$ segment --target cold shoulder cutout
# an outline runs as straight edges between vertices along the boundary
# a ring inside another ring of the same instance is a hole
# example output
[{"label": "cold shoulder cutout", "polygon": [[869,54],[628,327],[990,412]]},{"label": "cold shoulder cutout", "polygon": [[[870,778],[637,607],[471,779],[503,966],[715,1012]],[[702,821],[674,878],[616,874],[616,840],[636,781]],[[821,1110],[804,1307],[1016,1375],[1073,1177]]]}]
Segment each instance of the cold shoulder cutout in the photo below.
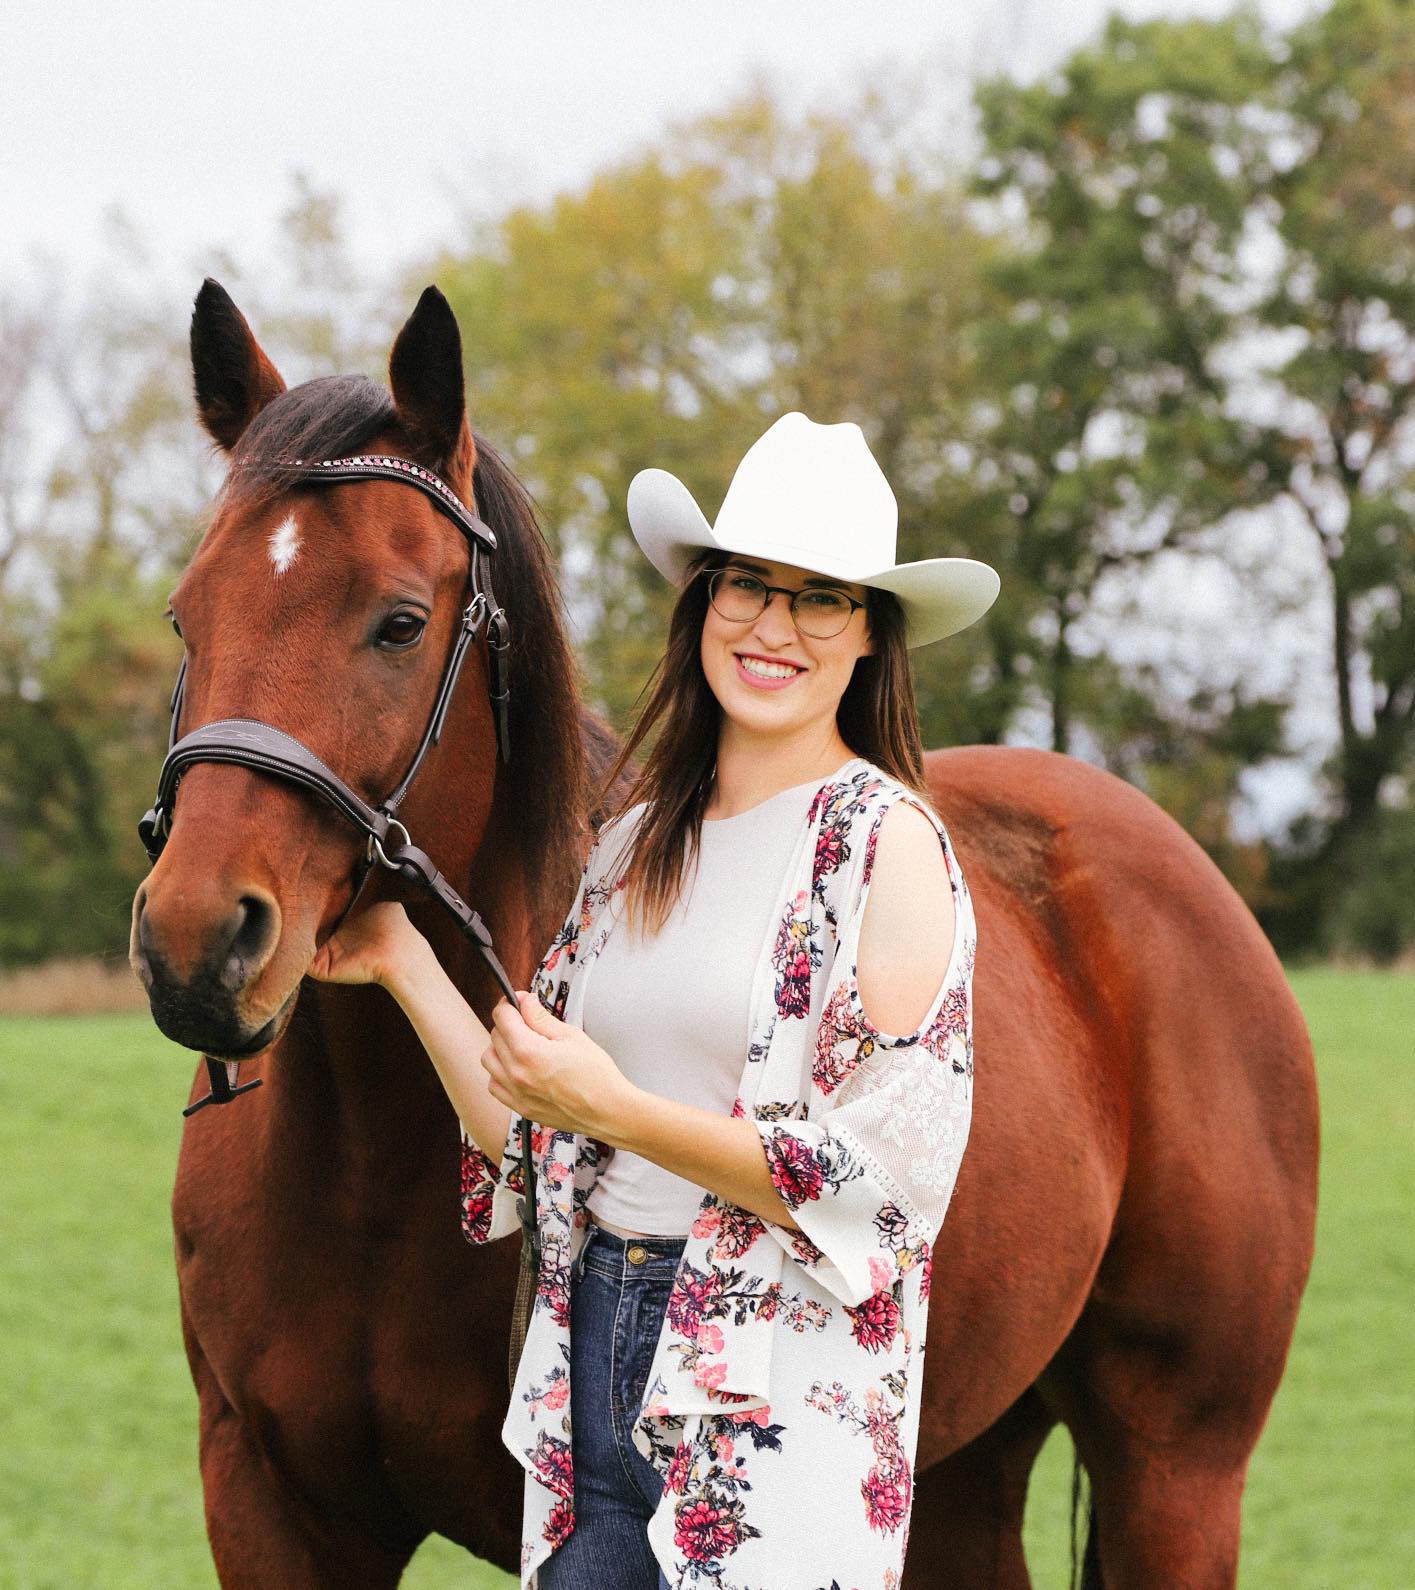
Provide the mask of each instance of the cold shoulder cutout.
[{"label": "cold shoulder cutout", "polygon": [[857,972],[862,1016],[881,1034],[918,1033],[937,1000],[951,963],[957,913],[953,897],[946,849],[931,821],[915,802],[900,798],[887,809],[880,825],[868,905],[861,924]]}]

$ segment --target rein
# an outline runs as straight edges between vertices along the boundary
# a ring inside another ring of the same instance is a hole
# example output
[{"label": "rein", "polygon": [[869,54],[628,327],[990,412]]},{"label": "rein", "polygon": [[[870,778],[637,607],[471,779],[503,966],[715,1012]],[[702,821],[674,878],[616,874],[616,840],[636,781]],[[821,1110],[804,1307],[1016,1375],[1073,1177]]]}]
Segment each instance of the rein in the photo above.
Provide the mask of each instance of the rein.
[{"label": "rein", "polygon": [[[438,476],[409,460],[391,455],[360,455],[319,461],[287,460],[277,465],[283,478],[302,483],[337,483],[376,478],[400,481],[421,491],[467,538],[471,554],[467,599],[426,728],[401,781],[377,807],[371,806],[295,736],[257,719],[231,718],[213,721],[178,739],[186,670],[184,657],[172,695],[169,738],[154,804],[137,826],[150,861],[157,862],[168,838],[180,780],[189,767],[201,762],[237,765],[292,784],[320,798],[367,837],[347,917],[375,864],[388,868],[426,892],[452,916],[476,948],[502,992],[514,1004],[514,990],[481,918],[446,880],[396,815],[430,748],[438,743],[466,655],[484,632],[489,654],[489,692],[495,715],[499,758],[509,765],[508,680],[509,623],[492,590],[488,563],[497,546],[495,534]],[[522,1265],[512,1342],[514,1366],[531,1277],[538,1273],[541,1250],[536,1214],[536,1180],[532,1163],[530,1123],[522,1118],[521,1149],[526,1195],[518,1201],[522,1230]],[[224,1104],[261,1084],[261,1078],[237,1087],[238,1063],[206,1058],[211,1091],[182,1112],[189,1116],[209,1104]]]}]

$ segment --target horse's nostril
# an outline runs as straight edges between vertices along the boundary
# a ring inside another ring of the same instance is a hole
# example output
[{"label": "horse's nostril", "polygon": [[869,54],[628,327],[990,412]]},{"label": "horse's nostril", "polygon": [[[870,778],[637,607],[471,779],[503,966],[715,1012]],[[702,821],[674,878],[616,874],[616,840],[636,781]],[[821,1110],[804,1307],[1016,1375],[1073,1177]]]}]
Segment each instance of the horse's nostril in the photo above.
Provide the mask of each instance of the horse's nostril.
[{"label": "horse's nostril", "polygon": [[145,899],[139,904],[135,918],[135,928],[130,946],[130,963],[144,986],[150,988],[157,968],[149,920],[145,908]]},{"label": "horse's nostril", "polygon": [[275,912],[270,901],[256,895],[241,896],[233,917],[234,930],[228,942],[228,951],[221,981],[229,987],[238,989],[264,964],[273,940],[276,924]]}]

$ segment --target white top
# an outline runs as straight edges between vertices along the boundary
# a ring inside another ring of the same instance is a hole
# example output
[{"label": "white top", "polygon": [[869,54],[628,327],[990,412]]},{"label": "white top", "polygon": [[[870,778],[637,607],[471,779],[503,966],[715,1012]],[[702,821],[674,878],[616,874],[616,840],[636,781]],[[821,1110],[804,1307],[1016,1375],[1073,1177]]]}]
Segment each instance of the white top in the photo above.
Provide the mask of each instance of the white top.
[{"label": "white top", "polygon": [[[732,817],[704,820],[696,871],[657,935],[645,938],[627,924],[607,943],[586,991],[582,1025],[632,1083],[648,1092],[729,1116],[736,1098],[749,1031],[752,978],[775,926],[772,912],[813,797],[825,780],[818,779],[787,789]],[[626,1149],[613,1149],[586,1205],[596,1220],[632,1234],[684,1237],[701,1207],[705,1189]],[[684,978],[683,967],[695,966],[700,974]]]}]

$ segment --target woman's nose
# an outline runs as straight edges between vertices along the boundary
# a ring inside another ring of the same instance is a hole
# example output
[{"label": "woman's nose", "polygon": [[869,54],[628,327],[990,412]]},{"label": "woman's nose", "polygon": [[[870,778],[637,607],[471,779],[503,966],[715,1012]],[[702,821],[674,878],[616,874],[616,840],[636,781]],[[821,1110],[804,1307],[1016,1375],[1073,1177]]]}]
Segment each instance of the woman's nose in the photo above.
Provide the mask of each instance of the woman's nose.
[{"label": "woman's nose", "polygon": [[765,605],[756,625],[757,632],[765,638],[774,637],[777,645],[794,639],[795,627],[790,608],[792,598],[789,594],[778,591],[769,594]]}]

